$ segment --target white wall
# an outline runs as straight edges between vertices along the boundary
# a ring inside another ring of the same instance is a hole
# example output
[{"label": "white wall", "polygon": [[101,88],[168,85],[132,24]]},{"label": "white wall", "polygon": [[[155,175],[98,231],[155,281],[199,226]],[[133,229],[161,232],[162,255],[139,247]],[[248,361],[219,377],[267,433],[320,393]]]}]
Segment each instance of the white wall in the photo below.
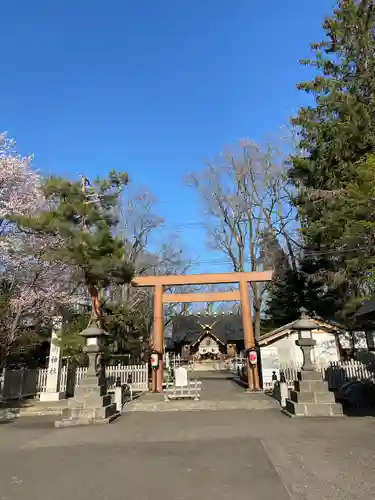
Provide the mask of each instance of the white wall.
[{"label": "white wall", "polygon": [[[312,361],[319,366],[329,364],[330,361],[339,361],[339,352],[335,334],[324,332],[313,332],[313,338],[317,341],[316,345],[312,351]],[[277,348],[280,364],[288,363],[297,364],[303,364],[303,357],[301,349],[294,342],[299,338],[297,333],[288,334],[290,335],[269,343],[267,347]],[[261,353],[264,348],[261,346]]]}]

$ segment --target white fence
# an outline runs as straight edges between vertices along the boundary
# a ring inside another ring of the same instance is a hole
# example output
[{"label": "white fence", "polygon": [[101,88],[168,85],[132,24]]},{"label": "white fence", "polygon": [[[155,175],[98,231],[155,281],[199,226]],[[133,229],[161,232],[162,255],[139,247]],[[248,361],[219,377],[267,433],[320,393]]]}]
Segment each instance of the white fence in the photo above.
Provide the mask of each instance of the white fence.
[{"label": "white fence", "polygon": [[[0,388],[0,394],[3,399],[17,399],[23,397],[34,396],[46,390],[48,369],[37,369],[33,370],[25,369],[19,369],[17,370],[7,370],[4,375],[4,379]],[[121,384],[130,383],[133,391],[148,391],[148,364],[142,364],[140,365],[110,366],[106,367],[107,388],[114,388],[119,377]],[[74,386],[78,384],[82,377],[84,377],[87,371],[86,367],[79,367],[73,370],[69,370],[66,366],[61,369],[60,376],[60,391],[73,395],[74,391]]]},{"label": "white fence", "polygon": [[[352,360],[348,361],[342,361],[332,362],[327,366],[323,366],[319,368],[322,374],[322,378],[327,381],[330,390],[335,390],[341,387],[345,382],[353,380],[368,381],[375,383],[375,372],[367,367],[364,363],[356,360]],[[280,372],[284,377],[285,381],[291,389],[294,387],[294,381],[298,379],[301,369],[301,365],[284,363],[280,365]],[[272,381],[268,380],[263,383],[263,389],[266,390],[272,388]]]},{"label": "white fence", "polygon": [[170,368],[175,369],[179,367],[183,362],[182,358],[180,354],[173,353],[169,353],[168,356],[165,355],[163,360],[165,365],[168,366],[168,363]]}]

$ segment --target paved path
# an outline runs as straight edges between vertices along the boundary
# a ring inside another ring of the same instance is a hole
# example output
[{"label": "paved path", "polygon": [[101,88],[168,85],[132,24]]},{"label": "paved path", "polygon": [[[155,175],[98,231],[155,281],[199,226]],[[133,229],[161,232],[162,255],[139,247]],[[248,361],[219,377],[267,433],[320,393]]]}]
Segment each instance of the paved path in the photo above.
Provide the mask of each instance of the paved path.
[{"label": "paved path", "polygon": [[239,383],[238,377],[228,371],[202,371],[200,372],[196,372],[196,377],[202,381],[202,389],[203,387],[202,397],[207,400],[228,400],[241,399],[247,395],[244,394],[245,390],[245,387]]},{"label": "paved path", "polygon": [[214,410],[235,410],[246,409],[250,410],[279,409],[279,403],[274,399],[262,393],[250,394],[245,392],[245,388],[235,376],[226,371],[206,372],[203,371],[194,373],[195,377],[202,382],[202,389],[200,401],[188,400],[183,400],[165,401],[163,396],[151,394],[146,394],[135,400],[126,407],[126,411],[147,412],[191,411]]},{"label": "paved path", "polygon": [[260,500],[367,500],[374,497],[375,481],[373,452],[375,445],[375,422],[372,418],[312,419],[289,419],[277,411],[243,411],[156,413],[127,413],[113,425],[54,430],[49,416],[36,421],[33,416],[20,419],[14,424],[0,424],[0,500],[38,500],[42,497],[55,500],[104,500],[126,499],[133,500],[223,500],[227,499],[246,500],[253,498]]}]

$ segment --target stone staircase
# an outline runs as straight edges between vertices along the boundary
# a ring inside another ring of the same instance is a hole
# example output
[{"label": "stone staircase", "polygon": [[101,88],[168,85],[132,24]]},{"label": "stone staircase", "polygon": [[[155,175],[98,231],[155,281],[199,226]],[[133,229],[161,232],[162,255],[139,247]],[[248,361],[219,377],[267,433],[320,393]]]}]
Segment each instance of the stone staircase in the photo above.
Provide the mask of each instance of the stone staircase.
[{"label": "stone staircase", "polygon": [[218,399],[206,399],[203,397],[200,401],[188,400],[179,400],[165,401],[163,394],[151,394],[146,394],[127,404],[124,409],[124,412],[159,412],[182,411],[235,410],[266,410],[273,409],[280,410],[280,405],[276,400],[262,393],[253,393],[255,394],[244,393],[239,397],[235,399],[226,399],[224,394]]}]

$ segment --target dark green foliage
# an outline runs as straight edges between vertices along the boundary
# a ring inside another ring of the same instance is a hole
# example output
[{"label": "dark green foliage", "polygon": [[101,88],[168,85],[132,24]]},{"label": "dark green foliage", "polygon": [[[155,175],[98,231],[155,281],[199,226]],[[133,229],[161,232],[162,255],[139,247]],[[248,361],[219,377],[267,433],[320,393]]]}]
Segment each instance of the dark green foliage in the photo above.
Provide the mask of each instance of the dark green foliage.
[{"label": "dark green foliage", "polygon": [[349,312],[358,306],[363,296],[370,295],[375,292],[375,174],[375,155],[369,155],[366,159],[356,165],[358,174],[355,180],[348,184],[342,196],[341,213],[330,214],[332,218],[339,217],[345,222],[345,228],[340,242],[347,252],[345,261],[348,274],[355,279],[362,294],[352,294],[352,300],[353,304],[349,303]]},{"label": "dark green foliage", "polygon": [[[341,0],[332,17],[326,19],[323,26],[327,37],[323,42],[311,45],[316,57],[312,60],[300,61],[306,65],[312,65],[318,72],[315,80],[299,84],[298,88],[313,95],[316,105],[302,108],[293,122],[300,134],[301,140],[299,146],[305,155],[292,157],[291,177],[297,182],[301,182],[304,187],[316,190],[336,190],[352,179],[356,172],[355,163],[369,152],[374,151],[375,143],[374,129],[375,121],[375,42],[374,38],[375,10],[373,0]],[[312,204],[305,199],[306,205],[306,216]]]},{"label": "dark green foliage", "polygon": [[135,312],[128,308],[126,304],[111,304],[107,306],[107,311],[105,325],[107,330],[110,334],[110,338],[109,341],[117,355],[121,354],[130,353],[135,358],[141,358],[145,349],[147,348],[148,336],[148,332],[144,330],[143,325],[138,316]]},{"label": "dark green foliage", "polygon": [[267,330],[274,329],[297,319],[299,315],[299,310],[302,304],[301,299],[305,284],[302,278],[299,274],[295,274],[292,270],[288,270],[282,277],[276,277],[271,283],[267,302],[266,313],[266,317],[265,321]]},{"label": "dark green foliage", "polygon": [[78,283],[85,284],[92,299],[97,298],[99,289],[106,289],[111,283],[122,284],[129,282],[133,274],[132,267],[126,258],[123,239],[115,234],[115,230],[118,223],[117,215],[121,193],[128,180],[126,174],[112,171],[107,179],[97,179],[92,186],[83,186],[81,182],[72,182],[60,177],[50,177],[44,181],[42,188],[48,208],[35,216],[16,218],[22,227],[51,237],[43,256],[47,260],[69,265],[71,270],[78,270]]},{"label": "dark green foliage", "polygon": [[330,19],[326,19],[323,26],[326,36],[323,42],[311,45],[316,57],[312,60],[302,61],[302,64],[313,66],[318,73],[313,81],[302,83],[297,87],[313,95],[316,105],[301,108],[293,122],[300,136],[299,147],[303,154],[291,158],[290,177],[298,189],[296,203],[300,218],[305,246],[305,254],[309,256],[310,280],[320,280],[322,285],[314,302],[327,302],[322,309],[329,312],[330,316],[352,309],[351,302],[366,294],[363,277],[369,272],[359,260],[353,259],[353,253],[360,244],[352,239],[348,247],[348,212],[345,207],[347,201],[345,195],[348,186],[357,181],[359,176],[358,163],[363,161],[369,153],[375,152],[375,39],[374,35],[375,19],[375,0],[340,0]]}]

